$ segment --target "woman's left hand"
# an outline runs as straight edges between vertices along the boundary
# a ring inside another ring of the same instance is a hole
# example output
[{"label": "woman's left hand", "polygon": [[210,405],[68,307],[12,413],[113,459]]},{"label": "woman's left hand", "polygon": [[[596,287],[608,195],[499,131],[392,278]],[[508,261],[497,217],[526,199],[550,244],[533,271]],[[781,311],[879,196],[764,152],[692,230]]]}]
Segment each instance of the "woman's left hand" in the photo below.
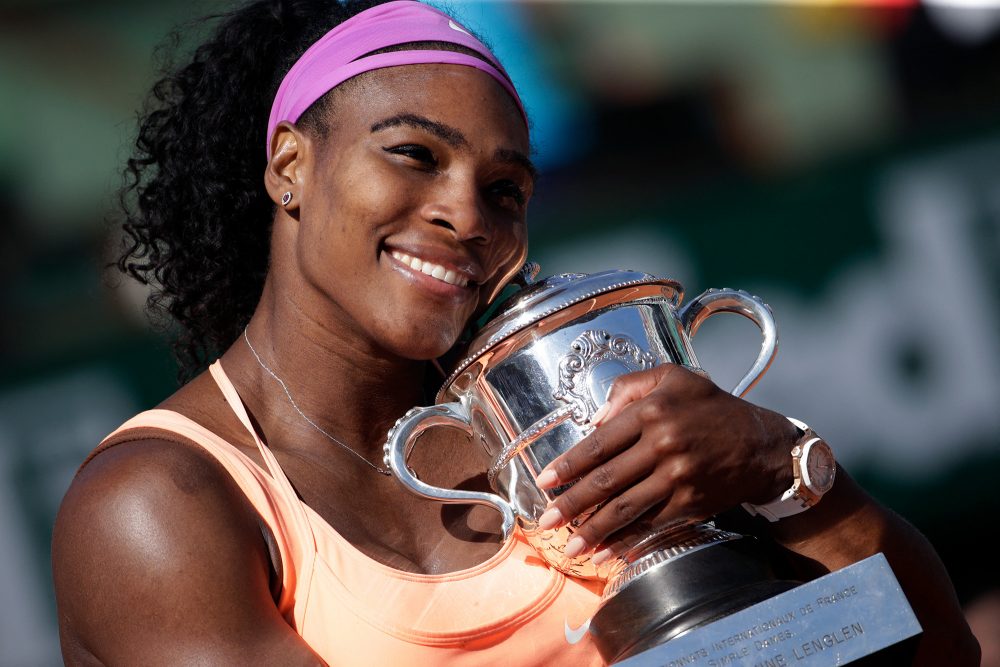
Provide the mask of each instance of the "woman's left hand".
[{"label": "woman's left hand", "polygon": [[[654,531],[675,523],[703,520],[744,502],[763,503],[771,500],[790,485],[791,471],[789,455],[799,432],[786,418],[727,393],[708,379],[676,364],[666,364],[616,378],[605,405],[594,415],[595,430],[538,474],[539,487],[550,488],[578,480],[551,503],[538,522],[543,530],[578,521],[574,536],[565,549],[569,558],[593,550],[596,563],[623,552]],[[596,507],[593,515],[577,518]]]}]

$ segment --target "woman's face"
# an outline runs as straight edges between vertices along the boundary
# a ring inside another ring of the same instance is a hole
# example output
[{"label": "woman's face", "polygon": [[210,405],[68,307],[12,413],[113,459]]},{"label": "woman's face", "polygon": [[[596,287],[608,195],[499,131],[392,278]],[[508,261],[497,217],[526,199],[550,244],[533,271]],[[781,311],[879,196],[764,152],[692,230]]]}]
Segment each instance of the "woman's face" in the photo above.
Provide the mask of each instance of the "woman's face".
[{"label": "woman's face", "polygon": [[515,104],[495,80],[474,68],[456,65],[413,65],[373,71],[334,95],[328,134],[311,140],[311,156],[303,161],[299,194],[299,225],[295,248],[297,264],[310,288],[319,316],[347,337],[361,336],[379,349],[413,360],[439,357],[454,344],[469,320],[480,311],[524,261],[526,254],[526,208],[534,186],[527,130]]}]

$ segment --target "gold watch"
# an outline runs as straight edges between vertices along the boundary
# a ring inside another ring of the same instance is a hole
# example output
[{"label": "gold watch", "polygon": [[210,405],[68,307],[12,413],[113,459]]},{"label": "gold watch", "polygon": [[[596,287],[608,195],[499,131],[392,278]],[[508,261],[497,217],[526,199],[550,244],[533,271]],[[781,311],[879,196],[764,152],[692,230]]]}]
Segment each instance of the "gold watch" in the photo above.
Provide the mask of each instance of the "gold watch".
[{"label": "gold watch", "polygon": [[828,444],[803,422],[790,418],[788,419],[803,432],[791,451],[793,474],[793,482],[790,488],[775,499],[762,505],[743,503],[743,507],[752,515],[760,515],[772,522],[803,512],[818,503],[826,492],[830,490],[834,484],[836,471],[836,461],[833,453]]}]

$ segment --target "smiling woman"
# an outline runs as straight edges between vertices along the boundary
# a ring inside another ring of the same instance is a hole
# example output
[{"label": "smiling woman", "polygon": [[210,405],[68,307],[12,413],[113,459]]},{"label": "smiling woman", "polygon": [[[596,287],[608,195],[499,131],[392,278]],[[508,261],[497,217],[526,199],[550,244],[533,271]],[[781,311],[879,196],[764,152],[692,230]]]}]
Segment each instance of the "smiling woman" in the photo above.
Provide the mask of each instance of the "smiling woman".
[{"label": "smiling woman", "polygon": [[[510,155],[527,156],[527,129],[516,104],[495,80],[470,67],[450,64],[415,64],[372,71],[357,77],[351,87],[334,93],[329,112],[337,119],[319,143],[286,123],[278,124],[272,136],[273,154],[264,182],[273,193],[292,192],[292,200],[282,214],[297,217],[297,225],[277,225],[272,240],[272,265],[287,264],[288,295],[298,303],[297,312],[318,313],[324,328],[335,322],[352,355],[365,350],[373,356],[389,354],[420,361],[439,357],[453,345],[472,317],[484,307],[523,262],[526,250],[525,207],[533,184],[526,157],[511,160]],[[470,107],[468,98],[482,101]]]},{"label": "smiling woman", "polygon": [[[439,378],[436,366],[521,267],[527,252],[526,216],[535,181],[525,114],[515,88],[489,49],[447,15],[413,0],[383,2],[255,1],[225,17],[188,63],[161,80],[141,126],[123,197],[129,239],[118,266],[156,289],[150,303],[177,321],[184,385],[155,408],[134,417],[100,443],[78,472],[56,519],[52,553],[63,653],[67,664],[603,664],[586,626],[600,601],[600,584],[564,575],[542,563],[518,532],[505,541],[490,510],[448,508],[415,498],[378,463],[388,429],[410,406],[426,403]],[[612,559],[639,536],[680,519],[706,519],[748,502],[781,523],[757,526],[780,547],[797,577],[814,577],[881,551],[888,556],[925,628],[918,658],[973,665],[976,651],[946,576],[931,547],[910,527],[872,501],[839,469],[833,490],[822,489],[791,511],[766,502],[793,484],[789,454],[810,432],[771,411],[744,402],[680,367],[659,368],[618,379],[592,435],[538,477],[550,486],[581,478],[542,517],[547,528],[574,521],[576,534],[566,551]],[[427,454],[436,485],[483,491],[488,460],[459,438],[444,438]],[[580,514],[598,504],[604,508],[583,521]]]}]

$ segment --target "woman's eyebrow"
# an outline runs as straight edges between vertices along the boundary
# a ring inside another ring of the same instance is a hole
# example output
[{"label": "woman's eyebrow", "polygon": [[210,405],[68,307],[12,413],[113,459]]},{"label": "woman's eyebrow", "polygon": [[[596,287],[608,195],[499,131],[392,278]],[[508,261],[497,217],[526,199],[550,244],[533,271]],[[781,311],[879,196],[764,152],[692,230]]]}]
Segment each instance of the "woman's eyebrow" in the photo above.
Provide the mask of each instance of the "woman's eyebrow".
[{"label": "woman's eyebrow", "polygon": [[416,114],[404,113],[387,118],[377,122],[371,126],[371,132],[377,132],[392,127],[403,125],[425,130],[435,135],[453,147],[468,146],[468,142],[464,135],[457,129]]},{"label": "woman's eyebrow", "polygon": [[[427,131],[440,138],[453,147],[466,147],[470,144],[462,132],[456,128],[431,120],[423,116],[411,113],[403,113],[379,121],[373,124],[370,129],[372,133],[378,132],[393,127],[404,125]],[[519,151],[511,149],[501,148],[495,151],[493,156],[495,161],[514,163],[524,168],[529,174],[533,181],[537,180],[538,173],[537,169],[528,157]]]},{"label": "woman's eyebrow", "polygon": [[511,149],[501,148],[495,151],[493,156],[495,161],[514,163],[525,169],[533,182],[537,181],[538,175],[538,170],[527,156],[519,151]]}]

